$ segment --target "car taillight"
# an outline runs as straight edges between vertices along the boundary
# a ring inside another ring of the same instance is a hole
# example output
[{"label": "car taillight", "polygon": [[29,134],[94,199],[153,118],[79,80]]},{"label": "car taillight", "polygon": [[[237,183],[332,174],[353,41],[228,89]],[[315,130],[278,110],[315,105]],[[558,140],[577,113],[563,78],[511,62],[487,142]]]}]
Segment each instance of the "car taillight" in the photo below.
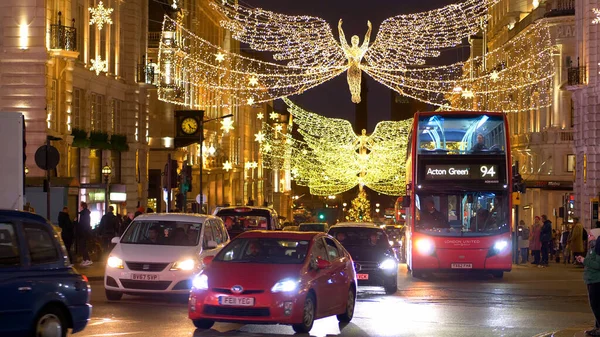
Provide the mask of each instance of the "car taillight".
[{"label": "car taillight", "polygon": [[82,274],[83,275],[81,275],[83,280],[87,283],[89,283],[89,281],[87,277],[88,276],[86,276]]}]

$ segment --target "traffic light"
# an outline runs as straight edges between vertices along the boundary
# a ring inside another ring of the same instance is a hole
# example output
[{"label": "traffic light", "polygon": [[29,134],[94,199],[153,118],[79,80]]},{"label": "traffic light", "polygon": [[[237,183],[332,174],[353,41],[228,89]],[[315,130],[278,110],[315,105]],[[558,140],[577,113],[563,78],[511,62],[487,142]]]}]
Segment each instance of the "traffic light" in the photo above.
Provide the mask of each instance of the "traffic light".
[{"label": "traffic light", "polygon": [[178,176],[177,171],[178,163],[177,165],[177,160],[168,160],[166,165],[165,166],[163,178],[163,187],[164,189],[173,188],[177,187]]},{"label": "traffic light", "polygon": [[192,189],[192,166],[188,165],[184,165],[182,169],[182,179],[185,185],[186,184],[187,186],[187,191],[191,191]]},{"label": "traffic light", "polygon": [[526,192],[526,186],[523,180],[521,175],[518,173],[513,176],[513,192],[527,193]]}]

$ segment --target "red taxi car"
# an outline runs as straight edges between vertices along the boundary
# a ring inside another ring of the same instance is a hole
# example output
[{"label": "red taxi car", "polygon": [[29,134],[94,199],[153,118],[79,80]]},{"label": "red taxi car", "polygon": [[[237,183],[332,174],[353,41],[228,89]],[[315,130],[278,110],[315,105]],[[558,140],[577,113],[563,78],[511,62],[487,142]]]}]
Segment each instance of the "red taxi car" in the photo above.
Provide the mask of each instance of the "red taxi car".
[{"label": "red taxi car", "polygon": [[356,298],[356,277],[350,254],[334,239],[325,233],[301,232],[250,231],[239,235],[225,247],[213,258],[209,257],[205,258],[205,263],[210,262],[203,272],[194,278],[193,285],[189,300],[189,317],[197,328],[208,329],[216,322],[232,322],[248,324],[290,324],[296,332],[306,333],[310,331],[315,319],[336,315],[340,322],[349,322],[353,316]]}]

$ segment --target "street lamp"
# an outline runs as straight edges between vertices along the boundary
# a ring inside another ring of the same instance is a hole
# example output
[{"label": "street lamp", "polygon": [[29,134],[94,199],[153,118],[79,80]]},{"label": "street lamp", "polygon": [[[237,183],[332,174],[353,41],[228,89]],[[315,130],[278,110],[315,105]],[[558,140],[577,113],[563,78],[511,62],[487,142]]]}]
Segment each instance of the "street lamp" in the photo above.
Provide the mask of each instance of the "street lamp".
[{"label": "street lamp", "polygon": [[204,125],[205,123],[217,120],[222,119],[233,117],[233,114],[229,114],[214,118],[210,119],[204,120],[204,110],[200,117],[199,125],[200,133],[200,156],[199,185],[200,191],[199,195],[200,203],[200,211],[199,213],[203,214],[203,156],[203,152],[204,130]]},{"label": "street lamp", "polygon": [[102,169],[102,173],[104,177],[105,189],[105,207],[104,211],[105,215],[108,211],[109,203],[109,194],[108,190],[109,188],[109,184],[108,186],[110,176],[112,173],[112,169],[107,163]]}]

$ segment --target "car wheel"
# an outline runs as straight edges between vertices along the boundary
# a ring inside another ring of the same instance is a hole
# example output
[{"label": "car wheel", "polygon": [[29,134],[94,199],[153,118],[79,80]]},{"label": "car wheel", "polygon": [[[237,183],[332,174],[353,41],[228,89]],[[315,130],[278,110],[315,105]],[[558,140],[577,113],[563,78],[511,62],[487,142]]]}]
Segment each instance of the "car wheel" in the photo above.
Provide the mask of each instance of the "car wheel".
[{"label": "car wheel", "polygon": [[63,313],[59,308],[54,306],[52,306],[42,309],[42,310],[35,321],[35,337],[65,337],[67,333],[68,326],[67,325],[67,321]]},{"label": "car wheel", "polygon": [[493,277],[498,279],[502,279],[504,275],[504,272],[502,271],[493,271],[492,274]]},{"label": "car wheel", "polygon": [[309,293],[305,300],[303,311],[302,320],[302,324],[293,324],[292,326],[293,330],[297,333],[308,333],[312,328],[314,322],[315,316],[315,301],[313,295]]},{"label": "car wheel", "polygon": [[116,291],[109,290],[105,289],[105,293],[106,297],[109,301],[118,301],[122,299],[123,293]]},{"label": "car wheel", "polygon": [[198,320],[193,320],[193,322],[194,326],[198,329],[202,329],[206,330],[209,329],[213,326],[215,322],[210,320],[200,319]]},{"label": "car wheel", "polygon": [[354,287],[353,289],[352,285],[348,291],[348,296],[346,306],[346,311],[343,313],[337,316],[338,321],[343,323],[347,323],[351,321],[353,317],[355,306],[356,297]]}]

